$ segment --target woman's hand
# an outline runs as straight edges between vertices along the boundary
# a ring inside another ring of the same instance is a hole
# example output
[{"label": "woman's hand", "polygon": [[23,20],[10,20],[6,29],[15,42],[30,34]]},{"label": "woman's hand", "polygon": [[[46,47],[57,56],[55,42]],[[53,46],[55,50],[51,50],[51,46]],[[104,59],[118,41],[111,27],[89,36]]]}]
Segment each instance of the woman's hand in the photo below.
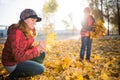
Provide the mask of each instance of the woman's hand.
[{"label": "woman's hand", "polygon": [[46,51],[46,42],[44,41],[40,41],[42,42],[38,42],[40,43],[36,46],[39,52],[41,53]]},{"label": "woman's hand", "polygon": [[46,51],[46,42],[45,41],[41,41],[40,44],[42,48],[42,49]]}]

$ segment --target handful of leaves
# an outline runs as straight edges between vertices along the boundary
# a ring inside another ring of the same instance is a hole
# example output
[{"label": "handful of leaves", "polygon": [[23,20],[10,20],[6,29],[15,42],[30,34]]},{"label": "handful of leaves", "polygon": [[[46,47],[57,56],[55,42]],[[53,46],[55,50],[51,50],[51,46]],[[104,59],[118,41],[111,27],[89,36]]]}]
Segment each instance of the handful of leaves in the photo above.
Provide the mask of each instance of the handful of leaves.
[{"label": "handful of leaves", "polygon": [[104,25],[102,20],[98,20],[94,25],[94,27],[93,31],[90,32],[90,38],[95,38],[104,37],[106,33],[106,29]]}]

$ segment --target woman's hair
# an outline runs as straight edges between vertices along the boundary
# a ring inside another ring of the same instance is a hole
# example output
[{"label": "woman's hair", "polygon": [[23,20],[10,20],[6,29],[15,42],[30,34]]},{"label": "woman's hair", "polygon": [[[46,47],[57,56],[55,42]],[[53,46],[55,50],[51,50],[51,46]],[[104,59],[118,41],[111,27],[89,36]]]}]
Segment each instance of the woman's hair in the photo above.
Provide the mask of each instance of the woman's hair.
[{"label": "woman's hair", "polygon": [[35,27],[33,30],[29,30],[25,27],[29,26],[22,20],[20,20],[17,25],[20,30],[22,30],[25,35],[25,36],[29,38],[30,37],[35,37],[37,35]]}]

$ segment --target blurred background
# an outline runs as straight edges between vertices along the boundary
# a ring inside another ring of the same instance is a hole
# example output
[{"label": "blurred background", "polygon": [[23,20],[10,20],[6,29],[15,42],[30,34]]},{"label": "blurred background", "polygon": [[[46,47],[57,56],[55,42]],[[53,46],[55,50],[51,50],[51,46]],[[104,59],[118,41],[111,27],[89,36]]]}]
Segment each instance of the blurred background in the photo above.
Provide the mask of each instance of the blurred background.
[{"label": "blurred background", "polygon": [[42,17],[42,22],[37,23],[36,26],[36,27],[38,31],[38,36],[41,35],[43,35],[42,36],[54,31],[55,32],[60,36],[60,35],[64,35],[64,37],[66,33],[67,37],[69,35],[79,35],[80,29],[81,29],[81,25],[80,22],[83,15],[83,9],[88,6],[90,6],[92,10],[92,14],[93,14],[97,22],[99,19],[103,21],[105,26],[107,30],[106,35],[120,35],[120,10],[119,12],[120,6],[120,0],[82,0],[0,0],[0,12],[1,10],[0,17],[0,38],[4,38],[7,36],[6,34],[8,26],[19,21],[19,17],[22,10],[26,8],[30,8],[35,10],[40,17]]}]

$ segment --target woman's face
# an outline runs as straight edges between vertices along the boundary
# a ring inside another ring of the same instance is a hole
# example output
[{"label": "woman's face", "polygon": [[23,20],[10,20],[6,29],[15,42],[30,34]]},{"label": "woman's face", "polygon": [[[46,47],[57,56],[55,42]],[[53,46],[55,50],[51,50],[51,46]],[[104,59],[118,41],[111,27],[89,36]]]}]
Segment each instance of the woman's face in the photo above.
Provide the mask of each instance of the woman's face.
[{"label": "woman's face", "polygon": [[31,30],[35,28],[34,27],[36,24],[37,19],[33,18],[29,18],[23,21],[29,26],[27,28]]}]

